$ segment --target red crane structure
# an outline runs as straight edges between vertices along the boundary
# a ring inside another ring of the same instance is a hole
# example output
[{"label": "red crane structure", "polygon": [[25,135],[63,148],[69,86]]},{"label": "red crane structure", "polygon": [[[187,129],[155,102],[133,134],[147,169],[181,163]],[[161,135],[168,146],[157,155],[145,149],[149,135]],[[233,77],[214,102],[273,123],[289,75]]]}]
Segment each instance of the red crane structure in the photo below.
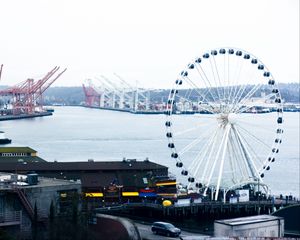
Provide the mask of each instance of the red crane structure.
[{"label": "red crane structure", "polygon": [[83,90],[85,95],[85,106],[90,107],[100,107],[100,104],[101,94],[96,91],[94,87],[93,87],[90,82],[89,86],[81,85],[83,86]]},{"label": "red crane structure", "polygon": [[56,66],[42,78],[36,81],[33,79],[28,79],[16,85],[0,91],[0,96],[6,96],[10,97],[10,103],[12,106],[12,115],[27,114],[32,114],[36,112],[43,112],[43,93],[68,69],[65,69],[58,73],[60,67]]}]

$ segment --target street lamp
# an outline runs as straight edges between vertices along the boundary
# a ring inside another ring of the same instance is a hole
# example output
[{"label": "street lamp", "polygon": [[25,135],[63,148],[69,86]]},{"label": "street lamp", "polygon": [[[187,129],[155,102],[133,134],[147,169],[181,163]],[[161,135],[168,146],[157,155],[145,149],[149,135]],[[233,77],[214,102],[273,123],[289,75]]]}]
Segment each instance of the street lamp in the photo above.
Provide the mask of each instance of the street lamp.
[{"label": "street lamp", "polygon": [[254,179],[258,182],[258,193],[257,191],[258,197],[258,216],[260,213],[260,178],[259,177]]}]

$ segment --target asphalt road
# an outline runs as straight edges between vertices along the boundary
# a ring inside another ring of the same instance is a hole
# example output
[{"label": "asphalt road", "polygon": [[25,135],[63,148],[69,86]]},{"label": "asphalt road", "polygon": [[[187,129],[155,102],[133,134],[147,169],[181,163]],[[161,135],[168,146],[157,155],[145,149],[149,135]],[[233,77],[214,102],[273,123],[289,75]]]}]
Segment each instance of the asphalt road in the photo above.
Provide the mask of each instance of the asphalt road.
[{"label": "asphalt road", "polygon": [[151,225],[147,224],[143,224],[141,223],[135,222],[135,224],[137,227],[143,240],[151,240],[168,239],[172,239],[193,240],[197,240],[210,238],[210,236],[206,235],[184,231],[183,230],[180,236],[175,238],[173,237],[167,237],[153,234],[151,230]]}]

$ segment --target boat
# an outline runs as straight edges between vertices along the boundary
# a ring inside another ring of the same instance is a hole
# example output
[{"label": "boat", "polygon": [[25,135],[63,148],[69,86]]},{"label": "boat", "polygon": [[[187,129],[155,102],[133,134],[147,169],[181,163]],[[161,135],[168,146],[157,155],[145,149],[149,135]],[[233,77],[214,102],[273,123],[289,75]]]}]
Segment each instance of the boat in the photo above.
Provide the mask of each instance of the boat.
[{"label": "boat", "polygon": [[46,112],[50,112],[53,113],[54,111],[54,109],[52,108],[45,108]]},{"label": "boat", "polygon": [[2,131],[0,131],[0,144],[10,144],[12,140],[7,138],[5,138],[5,133]]}]

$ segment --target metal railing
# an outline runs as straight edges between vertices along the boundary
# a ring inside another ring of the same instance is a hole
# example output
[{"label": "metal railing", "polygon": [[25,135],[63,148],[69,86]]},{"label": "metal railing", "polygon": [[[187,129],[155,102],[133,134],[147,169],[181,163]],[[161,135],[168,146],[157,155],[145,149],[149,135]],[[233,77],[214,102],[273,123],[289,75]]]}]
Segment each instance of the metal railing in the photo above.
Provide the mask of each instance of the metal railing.
[{"label": "metal railing", "polygon": [[17,225],[21,223],[22,215],[22,211],[7,211],[3,213],[0,213],[0,226],[9,225]]}]

